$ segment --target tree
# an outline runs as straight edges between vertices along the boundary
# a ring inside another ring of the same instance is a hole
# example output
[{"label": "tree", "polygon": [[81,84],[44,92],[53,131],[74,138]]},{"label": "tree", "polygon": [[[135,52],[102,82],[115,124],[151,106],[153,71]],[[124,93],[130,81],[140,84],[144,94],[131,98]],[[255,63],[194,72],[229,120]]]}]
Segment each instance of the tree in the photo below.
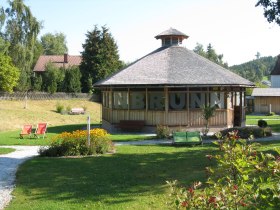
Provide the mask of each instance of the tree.
[{"label": "tree", "polygon": [[225,68],[228,68],[228,64],[225,62],[223,62],[223,54],[217,54],[215,50],[211,44],[211,43],[208,44],[206,52],[204,49],[203,45],[198,43],[197,42],[196,46],[193,51],[198,54],[219,65]]},{"label": "tree", "polygon": [[274,22],[280,25],[280,0],[259,0],[256,5],[257,6],[262,6],[264,10],[264,15],[268,22],[270,23]]},{"label": "tree", "polygon": [[43,80],[42,89],[50,93],[54,93],[58,91],[62,91],[63,89],[63,83],[65,75],[63,69],[61,69],[57,68],[54,64],[50,63],[49,62],[46,66],[46,70],[43,75]]},{"label": "tree", "polygon": [[3,91],[13,92],[13,89],[17,84],[19,77],[19,73],[20,75],[19,69],[12,64],[12,61],[10,57],[2,54],[0,54],[0,90]]},{"label": "tree", "polygon": [[80,81],[81,77],[81,73],[78,67],[77,66],[73,66],[65,70],[64,87],[64,92],[68,92],[75,93],[81,92],[81,83]]},{"label": "tree", "polygon": [[204,136],[206,136],[209,130],[209,122],[211,118],[215,115],[216,106],[214,105],[215,106],[208,105],[204,105],[202,108],[202,116],[205,121],[205,129],[203,133]]},{"label": "tree", "polygon": [[29,7],[24,4],[22,0],[15,0],[13,1],[9,1],[9,8],[5,9],[1,8],[0,17],[0,22],[1,26],[0,28],[2,37],[8,45],[8,54],[12,59],[15,66],[19,68],[21,72],[19,82],[17,88],[20,90],[27,90],[31,84],[30,79],[32,71],[31,67],[32,67],[34,56],[34,46],[41,27],[41,25],[33,15]]},{"label": "tree", "polygon": [[68,52],[68,49],[66,43],[66,36],[62,33],[54,33],[56,34],[47,33],[41,37],[41,43],[44,51],[43,54],[48,55],[63,55],[63,54]]},{"label": "tree", "polygon": [[[118,49],[117,45],[114,39],[110,33],[108,27],[102,26],[100,30],[96,25],[93,31],[87,31],[86,37],[85,44],[83,44],[82,60],[80,68],[82,75],[81,81],[82,81],[82,92],[90,92],[89,83],[91,82],[92,84],[104,78],[118,70],[122,67],[122,62],[119,60]],[[90,82],[90,78],[92,78]]]}]

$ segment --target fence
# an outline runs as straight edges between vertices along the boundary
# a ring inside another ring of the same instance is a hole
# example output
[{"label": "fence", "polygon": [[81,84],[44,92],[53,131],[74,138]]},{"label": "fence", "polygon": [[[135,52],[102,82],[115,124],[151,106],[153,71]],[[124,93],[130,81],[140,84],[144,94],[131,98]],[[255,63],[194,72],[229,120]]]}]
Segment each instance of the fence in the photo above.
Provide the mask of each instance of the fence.
[{"label": "fence", "polygon": [[78,99],[86,99],[91,101],[100,102],[101,102],[101,98],[100,95],[95,94],[79,93],[67,93],[61,92],[50,94],[52,93],[42,92],[13,92],[15,93],[0,92],[0,100],[25,100],[27,95],[27,99],[32,100],[59,100]]}]

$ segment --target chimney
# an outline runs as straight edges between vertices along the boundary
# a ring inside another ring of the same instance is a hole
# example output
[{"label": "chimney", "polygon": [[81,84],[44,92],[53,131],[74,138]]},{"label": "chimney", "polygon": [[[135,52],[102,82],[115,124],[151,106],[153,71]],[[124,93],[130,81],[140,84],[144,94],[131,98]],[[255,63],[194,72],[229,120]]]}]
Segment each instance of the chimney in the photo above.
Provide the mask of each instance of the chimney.
[{"label": "chimney", "polygon": [[68,63],[68,54],[66,52],[64,55],[64,63]]}]

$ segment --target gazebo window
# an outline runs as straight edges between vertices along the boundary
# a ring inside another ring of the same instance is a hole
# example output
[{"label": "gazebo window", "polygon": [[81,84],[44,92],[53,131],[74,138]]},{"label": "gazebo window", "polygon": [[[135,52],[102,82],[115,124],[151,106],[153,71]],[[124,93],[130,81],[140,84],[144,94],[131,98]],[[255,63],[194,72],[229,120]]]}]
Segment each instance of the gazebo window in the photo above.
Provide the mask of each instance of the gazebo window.
[{"label": "gazebo window", "polygon": [[145,92],[130,92],[130,109],[137,109],[141,110],[146,108],[146,101]]},{"label": "gazebo window", "polygon": [[103,101],[103,106],[108,108],[109,106],[109,92],[105,91],[104,93],[103,91],[103,98],[102,103]]},{"label": "gazebo window", "polygon": [[211,106],[217,105],[216,106],[218,107],[216,108],[223,109],[225,108],[224,103],[224,92],[212,92],[210,95],[210,102]]},{"label": "gazebo window", "polygon": [[128,93],[126,92],[114,92],[113,95],[113,101],[114,109],[128,109]]},{"label": "gazebo window", "polygon": [[171,39],[172,38],[168,37],[164,39],[164,43],[165,47],[166,45],[170,45],[171,43]]},{"label": "gazebo window", "polygon": [[186,94],[184,93],[178,93],[173,92],[169,93],[169,109],[172,110],[181,110],[185,109],[186,105]]},{"label": "gazebo window", "polygon": [[149,95],[149,109],[152,110],[164,110],[165,108],[165,100],[164,93],[162,92],[150,92]]},{"label": "gazebo window", "polygon": [[191,93],[190,96],[190,108],[194,109],[195,108],[202,108],[206,103],[206,93]]}]

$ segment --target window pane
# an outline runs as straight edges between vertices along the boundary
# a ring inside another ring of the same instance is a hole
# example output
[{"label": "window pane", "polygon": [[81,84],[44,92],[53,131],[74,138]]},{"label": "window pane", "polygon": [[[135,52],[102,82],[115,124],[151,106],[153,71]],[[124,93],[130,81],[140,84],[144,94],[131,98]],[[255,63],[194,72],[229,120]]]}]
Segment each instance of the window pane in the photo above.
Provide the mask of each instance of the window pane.
[{"label": "window pane", "polygon": [[184,93],[170,93],[169,96],[169,109],[174,110],[181,110],[186,108],[186,94]]},{"label": "window pane", "polygon": [[114,101],[114,108],[117,109],[128,109],[128,99],[127,94],[128,96],[127,92],[115,92],[113,93]]},{"label": "window pane", "polygon": [[151,92],[153,93],[149,93],[149,109],[152,110],[164,110],[165,108],[165,102],[164,93],[160,92]]},{"label": "window pane", "polygon": [[144,109],[146,108],[145,104],[146,105],[145,93],[143,92],[130,92],[130,109]]}]

